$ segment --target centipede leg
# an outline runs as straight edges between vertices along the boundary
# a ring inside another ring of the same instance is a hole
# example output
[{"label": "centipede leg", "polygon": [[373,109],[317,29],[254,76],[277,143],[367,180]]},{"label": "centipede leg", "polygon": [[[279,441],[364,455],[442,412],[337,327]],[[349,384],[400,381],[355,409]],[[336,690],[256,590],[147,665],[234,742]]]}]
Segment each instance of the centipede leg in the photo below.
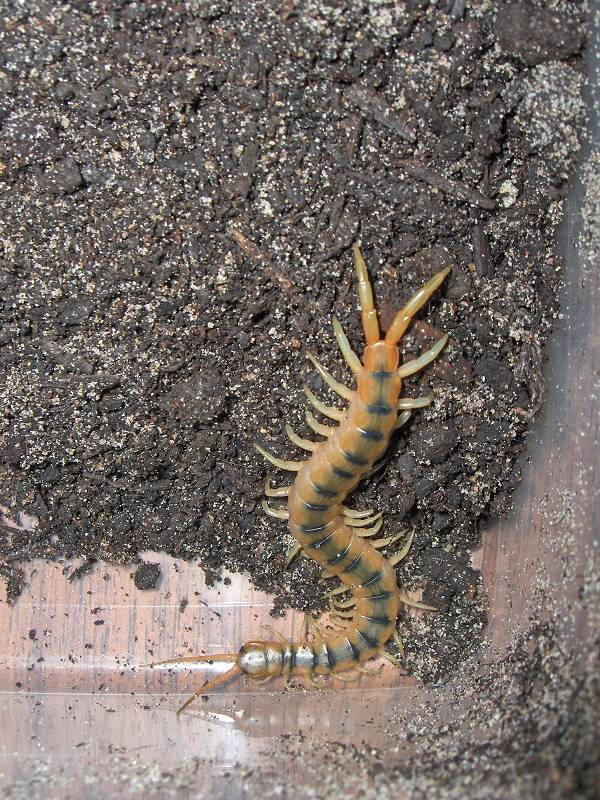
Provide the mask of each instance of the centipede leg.
[{"label": "centipede leg", "polygon": [[[352,683],[357,682],[360,678],[360,671],[355,675],[343,675],[340,673],[332,672],[332,677],[337,679],[346,683]],[[350,671],[352,672],[357,670],[357,668],[352,668]]]},{"label": "centipede leg", "polygon": [[397,630],[395,630],[392,636],[398,648],[401,658],[405,657],[404,645],[401,637]]},{"label": "centipede leg", "polygon": [[281,469],[291,471],[299,471],[301,470],[305,462],[301,461],[288,461],[280,459],[274,456],[257,443],[255,441],[254,445],[255,449],[267,460],[275,466]]},{"label": "centipede leg", "polygon": [[334,420],[339,422],[343,420],[345,416],[345,412],[332,406],[328,406],[320,401],[313,393],[308,386],[304,386],[303,388],[305,395],[310,403],[322,414]]},{"label": "centipede leg", "polygon": [[373,669],[368,669],[361,665],[356,667],[355,669],[363,674],[365,674],[371,677],[378,677],[381,673],[383,669],[383,665]]},{"label": "centipede leg", "polygon": [[395,566],[403,560],[407,555],[410,550],[415,533],[415,529],[413,527],[410,531],[406,541],[398,553],[393,556],[388,560],[391,565]]},{"label": "centipede leg", "polygon": [[396,373],[400,378],[404,378],[414,374],[424,368],[438,356],[444,347],[448,340],[448,335],[446,334],[440,338],[436,344],[417,358],[407,362],[397,369]]},{"label": "centipede leg", "polygon": [[[363,518],[350,517],[346,519],[346,524],[352,527],[357,528],[365,527],[371,524],[382,518],[382,512],[378,512],[378,513],[372,516],[373,517]],[[361,535],[358,531],[356,535]]]},{"label": "centipede leg", "polygon": [[365,528],[360,530],[356,532],[358,537],[359,536],[363,538],[372,536],[376,534],[381,528],[383,524],[383,520],[384,519],[380,518],[375,525],[370,528]]},{"label": "centipede leg", "polygon": [[[319,599],[324,600],[348,592],[348,587],[342,584],[335,589],[328,592],[322,595]],[[338,577],[333,575],[328,577]]]},{"label": "centipede leg", "polygon": [[284,565],[284,569],[287,569],[296,556],[300,553],[302,548],[299,543],[295,542],[289,549],[286,555],[286,559]]},{"label": "centipede leg", "polygon": [[338,611],[344,611],[348,609],[353,607],[356,603],[356,597],[352,597],[344,601],[334,600],[330,600],[330,607]]},{"label": "centipede leg", "polygon": [[324,680],[320,681],[316,679],[314,675],[306,675],[305,677],[313,687],[317,689],[321,689],[325,688],[328,682],[328,675],[323,676]]},{"label": "centipede leg", "polygon": [[401,589],[399,591],[401,601],[404,605],[421,610],[432,611],[438,611],[438,608],[412,599],[405,590]]},{"label": "centipede leg", "polygon": [[387,457],[383,458],[372,467],[360,480],[364,480],[369,478],[376,474],[380,471],[385,467],[389,460],[389,456],[385,456]]},{"label": "centipede leg", "polygon": [[342,506],[342,510],[345,517],[355,519],[368,517],[374,513],[374,509],[367,509],[363,511],[354,510],[349,508],[345,506]]},{"label": "centipede leg", "polygon": [[293,443],[299,447],[308,451],[313,452],[315,451],[318,445],[316,443],[298,436],[294,431],[289,424],[285,424],[285,430],[286,434],[292,443]]},{"label": "centipede leg", "polygon": [[274,509],[269,506],[264,498],[261,502],[261,506],[267,515],[271,517],[283,520],[289,519],[289,512],[285,509]]},{"label": "centipede leg", "polygon": [[375,540],[370,541],[370,545],[376,549],[379,549],[388,546],[393,543],[397,541],[406,534],[405,530],[398,533],[390,536]]},{"label": "centipede leg", "polygon": [[352,620],[354,616],[354,611],[349,612],[341,611],[329,612],[329,619],[335,623],[340,622],[343,624],[348,622],[348,620]]},{"label": "centipede leg", "polygon": [[326,384],[336,393],[344,399],[348,401],[352,399],[354,394],[352,390],[348,387],[336,380],[322,364],[310,353],[308,353],[307,357],[315,367]]},{"label": "centipede leg", "polygon": [[267,497],[288,497],[291,486],[282,487],[276,488],[271,488],[271,477],[267,477],[265,484],[264,492]]},{"label": "centipede leg", "polygon": [[404,646],[401,638],[398,632],[395,630],[392,637],[399,651],[399,656],[395,656],[387,651],[383,645],[380,649],[378,653],[399,668],[404,668],[403,660],[405,656]]},{"label": "centipede leg", "polygon": [[411,411],[407,410],[401,413],[398,417],[397,421],[395,425],[395,430],[401,428],[410,419],[411,415]]},{"label": "centipede leg", "polygon": [[288,640],[282,633],[273,627],[267,624],[262,626],[263,629],[267,631],[281,641],[287,644]]},{"label": "centipede leg", "polygon": [[423,408],[431,404],[433,400],[433,393],[421,398],[401,398],[397,403],[397,410],[400,411],[407,409]]},{"label": "centipede leg", "polygon": [[320,624],[315,621],[310,614],[306,613],[304,619],[304,623],[306,627],[306,633],[304,641],[308,641],[308,635],[309,631],[315,641],[320,641],[327,637]]},{"label": "centipede leg", "polygon": [[334,332],[343,356],[351,370],[356,374],[359,374],[363,369],[361,361],[352,349],[348,340],[339,321],[334,317],[333,322]]},{"label": "centipede leg", "polygon": [[316,433],[327,438],[329,438],[334,430],[334,426],[328,426],[318,422],[310,410],[306,409],[305,414],[306,420],[308,424],[312,429]]}]

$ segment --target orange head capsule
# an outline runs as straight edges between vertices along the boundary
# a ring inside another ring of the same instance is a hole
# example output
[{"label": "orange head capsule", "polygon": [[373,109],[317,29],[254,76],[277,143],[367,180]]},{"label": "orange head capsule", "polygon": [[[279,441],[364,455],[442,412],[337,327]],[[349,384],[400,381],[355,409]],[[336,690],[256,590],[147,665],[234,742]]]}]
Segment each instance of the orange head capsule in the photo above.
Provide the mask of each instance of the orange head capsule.
[{"label": "orange head capsule", "polygon": [[367,370],[372,371],[392,372],[398,367],[399,361],[399,350],[397,346],[386,343],[383,339],[375,343],[367,345],[364,351],[364,365]]}]

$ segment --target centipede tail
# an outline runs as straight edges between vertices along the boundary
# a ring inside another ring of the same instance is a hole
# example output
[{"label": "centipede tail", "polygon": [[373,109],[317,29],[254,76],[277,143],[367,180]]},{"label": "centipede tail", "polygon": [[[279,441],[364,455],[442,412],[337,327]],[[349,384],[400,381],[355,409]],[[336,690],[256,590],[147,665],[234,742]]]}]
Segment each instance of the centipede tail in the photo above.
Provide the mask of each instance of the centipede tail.
[{"label": "centipede tail", "polygon": [[[366,344],[362,360],[355,354],[337,318],[332,324],[342,355],[355,377],[357,387],[353,390],[336,380],[311,353],[308,357],[326,384],[348,404],[344,410],[325,405],[305,386],[306,398],[319,413],[337,424],[325,426],[307,411],[308,425],[326,440],[315,442],[299,437],[288,425],[285,431],[292,442],[310,455],[306,461],[283,461],[256,444],[257,451],[275,467],[297,473],[292,486],[272,490],[268,480],[265,494],[270,498],[288,499],[286,508],[273,508],[263,501],[263,509],[271,516],[287,520],[289,529],[298,545],[293,549],[320,563],[329,574],[338,577],[342,585],[324,596],[332,598],[348,592],[347,600],[337,601],[332,613],[337,632],[329,636],[313,623],[311,641],[306,634],[300,642],[256,641],[244,644],[236,656],[228,654],[223,659],[234,662],[234,667],[196,692],[181,711],[202,691],[214,688],[240,672],[256,680],[299,674],[314,684],[316,676],[332,675],[345,680],[351,670],[364,671],[363,663],[380,652],[389,639],[397,638],[396,621],[402,603],[416,605],[397,584],[394,566],[408,554],[414,531],[397,534],[370,541],[382,525],[381,513],[352,511],[345,506],[345,500],[363,478],[379,467],[394,430],[408,420],[412,410],[427,406],[433,397],[400,399],[403,379],[421,370],[438,357],[449,337],[445,336],[419,357],[401,365],[398,344],[416,313],[423,307],[449,274],[450,266],[437,273],[398,311],[382,340],[367,267],[357,244],[353,247],[362,323]],[[378,551],[405,536],[400,552],[388,560]]]}]

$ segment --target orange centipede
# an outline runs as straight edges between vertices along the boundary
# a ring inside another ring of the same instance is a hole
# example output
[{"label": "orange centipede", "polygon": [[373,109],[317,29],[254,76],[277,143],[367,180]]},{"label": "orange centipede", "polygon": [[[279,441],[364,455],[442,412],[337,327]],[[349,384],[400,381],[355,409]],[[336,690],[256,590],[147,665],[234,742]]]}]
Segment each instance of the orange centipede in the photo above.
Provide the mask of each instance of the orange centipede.
[{"label": "orange centipede", "polygon": [[[341,586],[328,593],[334,611],[329,620],[335,624],[330,634],[306,615],[300,642],[257,640],[243,644],[238,653],[185,657],[158,663],[233,661],[231,669],[200,687],[176,713],[180,713],[203,692],[210,691],[240,673],[260,682],[283,674],[287,682],[292,675],[302,676],[317,686],[316,676],[333,676],[347,681],[351,670],[365,672],[364,663],[379,653],[398,663],[383,647],[393,637],[402,648],[396,629],[397,617],[402,603],[417,605],[397,583],[394,568],[408,554],[414,533],[405,531],[379,539],[372,539],[382,527],[382,513],[350,510],[343,502],[363,478],[376,469],[394,431],[406,423],[413,409],[427,406],[433,397],[400,398],[403,379],[416,373],[436,359],[448,340],[446,334],[422,355],[401,365],[398,345],[413,317],[444,281],[451,268],[442,269],[421,288],[396,315],[382,340],[367,269],[359,247],[353,246],[362,322],[366,343],[362,362],[353,350],[337,318],[332,321],[341,353],[356,378],[355,391],[337,381],[312,355],[308,355],[325,383],[349,405],[344,410],[322,404],[306,386],[307,400],[324,416],[339,424],[331,426],[318,422],[310,411],[306,412],[307,423],[324,440],[316,442],[299,437],[288,425],[285,430],[293,443],[311,453],[307,461],[288,461],[277,458],[255,443],[256,450],[277,468],[297,473],[290,487],[272,488],[268,478],[264,493],[270,498],[287,498],[287,508],[273,508],[263,499],[263,509],[271,516],[288,521],[289,530],[297,543],[289,558],[299,551],[321,564],[333,576],[340,578]],[[386,559],[379,550],[405,537],[398,553]],[[342,601],[331,599],[347,591],[351,597]]]}]

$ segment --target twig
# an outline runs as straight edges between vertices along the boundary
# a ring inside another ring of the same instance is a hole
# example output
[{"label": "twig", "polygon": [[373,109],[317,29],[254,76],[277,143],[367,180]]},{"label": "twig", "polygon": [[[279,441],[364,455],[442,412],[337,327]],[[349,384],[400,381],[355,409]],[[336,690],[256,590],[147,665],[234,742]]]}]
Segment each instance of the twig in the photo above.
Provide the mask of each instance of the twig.
[{"label": "twig", "polygon": [[255,243],[250,240],[238,229],[230,225],[227,229],[228,236],[235,241],[243,252],[256,263],[262,264],[265,270],[284,290],[289,291],[293,286],[292,282],[272,265],[267,257],[262,252]]},{"label": "twig", "polygon": [[415,177],[439,189],[445,193],[471,203],[485,209],[490,210],[494,209],[496,205],[496,200],[488,197],[458,181],[453,179],[449,179],[432,170],[419,162],[404,160],[399,160],[393,163],[409,176]]},{"label": "twig", "polygon": [[367,88],[353,84],[344,89],[344,96],[351,102],[367,115],[372,117],[376,120],[397,133],[404,139],[409,142],[414,142],[416,138],[416,134],[414,130],[405,124],[395,115],[390,110],[382,96],[376,92]]}]

